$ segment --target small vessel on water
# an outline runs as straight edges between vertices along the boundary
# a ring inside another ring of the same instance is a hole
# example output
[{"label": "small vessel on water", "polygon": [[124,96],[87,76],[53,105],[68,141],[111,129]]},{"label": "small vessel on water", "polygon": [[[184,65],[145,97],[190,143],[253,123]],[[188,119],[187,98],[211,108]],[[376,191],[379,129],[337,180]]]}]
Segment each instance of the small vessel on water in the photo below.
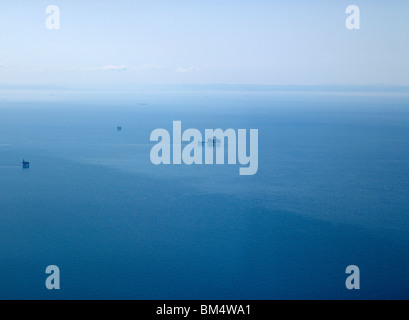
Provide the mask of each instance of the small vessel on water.
[{"label": "small vessel on water", "polygon": [[122,131],[122,127],[121,126],[117,126],[117,131]]},{"label": "small vessel on water", "polygon": [[213,140],[209,138],[208,140],[208,144],[210,145],[213,144],[213,146],[216,145],[220,144],[221,141],[218,139],[214,137]]},{"label": "small vessel on water", "polygon": [[213,146],[218,145],[222,142],[220,140],[214,137],[213,139],[210,138],[209,137],[207,143],[206,141],[202,141],[198,143],[202,145],[202,146],[206,144],[209,146]]},{"label": "small vessel on water", "polygon": [[30,162],[28,162],[23,159],[23,160],[22,164],[23,168],[29,168],[30,166]]}]

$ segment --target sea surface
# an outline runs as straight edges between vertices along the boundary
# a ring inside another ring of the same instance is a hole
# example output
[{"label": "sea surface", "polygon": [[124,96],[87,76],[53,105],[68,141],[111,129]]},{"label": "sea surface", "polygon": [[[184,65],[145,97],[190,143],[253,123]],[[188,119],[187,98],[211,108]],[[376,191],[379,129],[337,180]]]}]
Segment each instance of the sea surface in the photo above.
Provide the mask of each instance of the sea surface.
[{"label": "sea surface", "polygon": [[[18,91],[0,92],[0,299],[409,299],[409,95],[404,93],[314,92],[159,92],[139,93]],[[171,133],[173,120],[182,120],[182,130],[195,127],[204,134],[204,129],[259,129],[259,169],[255,176],[239,176],[239,165],[153,165],[150,160],[150,133],[157,128],[165,128]],[[47,290],[45,269],[48,265],[58,265],[61,273],[61,290]],[[356,264],[360,269],[360,290],[347,290],[345,268]],[[30,169],[21,169],[23,158],[31,163]]]}]

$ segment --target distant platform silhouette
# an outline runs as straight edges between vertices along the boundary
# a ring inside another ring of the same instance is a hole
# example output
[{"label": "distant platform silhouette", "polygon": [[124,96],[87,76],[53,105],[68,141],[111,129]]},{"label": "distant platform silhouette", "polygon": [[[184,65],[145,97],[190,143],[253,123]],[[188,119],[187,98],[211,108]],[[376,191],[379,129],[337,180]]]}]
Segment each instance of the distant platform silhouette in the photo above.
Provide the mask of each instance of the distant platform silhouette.
[{"label": "distant platform silhouette", "polygon": [[30,162],[28,162],[23,159],[22,164],[23,168],[29,168],[30,166]]}]

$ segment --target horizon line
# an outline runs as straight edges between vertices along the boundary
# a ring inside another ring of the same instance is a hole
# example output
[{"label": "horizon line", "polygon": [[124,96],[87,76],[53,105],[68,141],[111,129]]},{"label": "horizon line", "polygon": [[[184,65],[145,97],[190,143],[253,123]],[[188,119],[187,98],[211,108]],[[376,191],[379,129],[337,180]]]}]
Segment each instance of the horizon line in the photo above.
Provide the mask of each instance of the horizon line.
[{"label": "horizon line", "polygon": [[197,83],[126,83],[118,83],[113,86],[110,86],[106,84],[93,84],[77,86],[62,84],[26,84],[4,83],[0,83],[0,90],[4,89],[13,90],[41,90],[82,91],[87,90],[92,91],[104,89],[104,90],[119,91],[127,91],[133,88],[137,89],[138,87],[177,88],[187,87],[194,88],[198,88],[213,87],[213,89],[221,89],[225,88],[234,89],[250,89],[260,91],[261,88],[264,91],[277,91],[277,89],[288,91],[295,91],[305,89],[314,90],[321,89],[319,90],[350,91],[385,91],[408,91],[409,94],[409,85],[405,84],[251,84],[243,83],[239,84],[225,83],[209,83],[205,84]]}]

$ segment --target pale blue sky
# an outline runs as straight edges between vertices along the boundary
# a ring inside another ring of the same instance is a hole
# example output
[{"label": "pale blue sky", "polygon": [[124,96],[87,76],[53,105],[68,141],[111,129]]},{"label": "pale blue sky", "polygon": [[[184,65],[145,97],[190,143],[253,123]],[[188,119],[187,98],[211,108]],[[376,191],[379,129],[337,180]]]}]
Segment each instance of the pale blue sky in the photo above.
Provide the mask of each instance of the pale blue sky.
[{"label": "pale blue sky", "polygon": [[[258,0],[101,0],[97,1],[63,0],[2,0],[0,4],[0,84],[45,84],[82,86],[91,85],[161,83],[212,84],[217,83],[240,84],[307,84],[392,84],[409,85],[409,0],[386,1],[356,0],[290,1]],[[45,28],[45,8],[51,4],[59,5],[61,12],[61,30],[51,31]],[[361,30],[352,31],[345,28],[345,8],[351,4],[359,5],[361,12]]]}]

